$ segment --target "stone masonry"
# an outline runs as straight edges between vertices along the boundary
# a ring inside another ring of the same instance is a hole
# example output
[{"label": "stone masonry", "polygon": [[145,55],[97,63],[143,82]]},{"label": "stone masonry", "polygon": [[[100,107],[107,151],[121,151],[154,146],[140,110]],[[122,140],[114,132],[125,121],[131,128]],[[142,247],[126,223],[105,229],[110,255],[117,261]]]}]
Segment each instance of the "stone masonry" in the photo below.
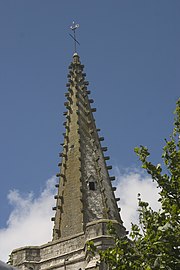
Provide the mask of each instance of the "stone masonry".
[{"label": "stone masonry", "polygon": [[111,221],[114,225],[119,235],[122,236],[126,233],[121,220],[117,203],[119,199],[114,196],[115,187],[112,187],[112,181],[116,178],[109,175],[109,171],[112,167],[106,165],[106,161],[110,157],[103,155],[107,148],[100,145],[104,138],[99,136],[93,113],[97,110],[91,107],[92,100],[88,96],[91,92],[87,89],[88,83],[85,79],[86,74],[82,71],[84,67],[81,63],[78,55],[76,52],[73,56],[73,61],[69,67],[68,81],[67,85],[68,91],[65,95],[67,99],[65,103],[66,110],[64,113],[66,120],[64,123],[65,128],[63,148],[60,154],[61,162],[59,163],[60,171],[57,175],[59,182],[56,186],[58,191],[55,197],[57,206],[53,207],[55,215],[52,219],[54,222],[53,237],[52,241],[44,245],[35,247],[30,246],[17,249],[12,252],[10,258],[11,265],[23,270],[46,270],[55,269],[62,270],[106,269],[105,265],[99,262],[98,256],[91,257],[87,250],[87,242],[92,240],[98,249],[105,249],[113,244],[112,238],[108,235],[107,228],[107,224]]}]

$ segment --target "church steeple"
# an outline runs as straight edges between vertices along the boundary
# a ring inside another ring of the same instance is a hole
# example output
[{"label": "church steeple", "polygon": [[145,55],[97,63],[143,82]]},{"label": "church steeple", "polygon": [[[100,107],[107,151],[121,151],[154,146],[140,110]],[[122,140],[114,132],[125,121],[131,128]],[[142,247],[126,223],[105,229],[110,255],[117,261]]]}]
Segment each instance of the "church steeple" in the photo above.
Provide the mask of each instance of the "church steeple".
[{"label": "church steeple", "polygon": [[116,178],[109,175],[109,171],[113,166],[107,166],[106,161],[110,157],[103,155],[107,148],[101,146],[101,142],[105,138],[99,137],[93,114],[97,109],[91,107],[93,100],[87,96],[91,93],[87,88],[89,83],[85,80],[86,75],[83,71],[84,67],[80,61],[79,55],[76,52],[73,56],[73,60],[69,67],[68,81],[67,86],[68,90],[65,94],[67,100],[64,104],[67,110],[64,113],[66,120],[64,123],[65,128],[63,148],[62,152],[60,153],[61,161],[59,164],[60,168],[60,173],[56,174],[59,179],[59,184],[57,184],[58,191],[55,197],[56,201],[56,206],[52,208],[55,210],[55,217],[51,219],[54,221],[53,240],[61,238],[68,237],[81,233],[85,233],[89,223],[103,220],[111,220],[118,224],[122,231],[124,231],[117,204],[117,200],[114,194],[115,187],[112,187],[112,181]]},{"label": "church steeple", "polygon": [[114,193],[115,187],[112,186],[112,181],[116,178],[109,175],[109,171],[112,167],[107,165],[106,162],[110,157],[103,155],[107,148],[100,145],[104,137],[99,137],[93,114],[97,109],[91,107],[93,100],[89,97],[90,91],[87,89],[88,83],[85,79],[86,75],[83,71],[84,67],[81,63],[78,54],[74,53],[72,62],[69,67],[68,81],[67,86],[68,90],[65,94],[66,98],[64,115],[66,119],[64,123],[65,128],[62,152],[60,154],[61,161],[59,164],[60,170],[57,175],[59,182],[57,186],[56,205],[53,209],[55,210],[55,215],[52,219],[54,222],[53,237],[52,241],[40,246],[28,246],[17,249],[12,252],[10,258],[11,264],[22,270],[34,269],[35,270],[55,270],[53,269],[65,270],[79,269],[86,270],[107,270],[106,265],[99,262],[99,255],[91,256],[87,248],[87,242],[93,241],[96,247],[103,250],[112,246],[114,242],[108,233],[107,226],[108,222],[111,221],[120,237],[124,236],[126,232],[120,217],[116,199]]}]

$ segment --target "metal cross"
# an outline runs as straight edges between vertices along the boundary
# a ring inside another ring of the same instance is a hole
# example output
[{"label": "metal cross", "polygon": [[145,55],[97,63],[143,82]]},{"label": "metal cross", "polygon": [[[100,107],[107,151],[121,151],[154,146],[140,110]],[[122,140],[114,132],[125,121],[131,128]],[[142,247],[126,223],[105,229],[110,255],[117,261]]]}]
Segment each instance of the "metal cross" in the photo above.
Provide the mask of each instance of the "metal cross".
[{"label": "metal cross", "polygon": [[73,32],[73,35],[69,34],[73,39],[74,41],[74,51],[76,54],[76,44],[80,44],[79,45],[81,44],[77,41],[76,36],[76,32],[75,32],[78,27],[79,29],[79,24],[75,24],[74,20],[72,26],[70,26],[70,28]]}]

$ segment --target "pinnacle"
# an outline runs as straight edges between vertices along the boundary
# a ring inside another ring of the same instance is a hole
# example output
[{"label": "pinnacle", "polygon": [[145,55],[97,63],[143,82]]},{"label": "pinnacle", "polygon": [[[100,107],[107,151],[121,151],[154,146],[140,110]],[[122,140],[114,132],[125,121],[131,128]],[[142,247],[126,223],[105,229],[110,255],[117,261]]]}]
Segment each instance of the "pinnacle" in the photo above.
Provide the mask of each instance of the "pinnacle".
[{"label": "pinnacle", "polygon": [[78,53],[77,52],[73,54],[73,58],[74,57],[78,56],[79,57]]},{"label": "pinnacle", "polygon": [[60,168],[60,173],[56,174],[59,177],[58,192],[56,199],[55,218],[53,218],[54,226],[53,240],[70,236],[84,232],[89,223],[104,219],[115,220],[121,224],[121,220],[114,193],[115,189],[111,183],[115,178],[114,176],[110,177],[109,172],[113,166],[107,166],[106,162],[109,158],[104,156],[104,151],[107,151],[107,147],[102,147],[100,142],[104,140],[104,137],[99,137],[93,114],[96,110],[90,106],[94,101],[87,96],[91,93],[87,88],[89,83],[85,79],[86,73],[83,73],[84,65],[81,64],[78,53],[74,53],[73,60],[69,67],[68,82],[66,85],[69,91],[65,94],[67,100],[64,104],[66,108],[65,116],[66,120],[63,125],[65,126],[63,149],[60,155],[61,159]]},{"label": "pinnacle", "polygon": [[74,53],[73,56],[73,62],[76,63],[80,63],[80,59],[79,61],[80,58],[78,54],[76,53]]}]

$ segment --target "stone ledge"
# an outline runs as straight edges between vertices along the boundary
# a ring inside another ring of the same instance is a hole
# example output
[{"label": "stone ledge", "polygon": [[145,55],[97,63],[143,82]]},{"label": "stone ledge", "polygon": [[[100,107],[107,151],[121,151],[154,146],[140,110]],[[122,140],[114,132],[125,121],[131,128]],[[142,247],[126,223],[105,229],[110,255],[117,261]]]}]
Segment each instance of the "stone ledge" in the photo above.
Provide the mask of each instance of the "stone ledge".
[{"label": "stone ledge", "polygon": [[71,240],[80,236],[83,236],[84,234],[84,232],[80,233],[73,235],[69,237],[66,237],[55,240],[50,241],[47,243],[40,246],[40,248],[44,248],[44,247],[52,245],[56,245],[58,243],[64,242],[70,240]]},{"label": "stone ledge", "polygon": [[37,249],[38,250],[42,247],[40,246],[23,246],[25,247],[21,247],[13,250],[11,254],[21,251],[23,251],[24,249],[24,251],[28,249]]},{"label": "stone ledge", "polygon": [[62,258],[65,257],[69,257],[74,255],[72,254],[76,255],[74,254],[81,252],[79,253],[83,253],[84,252],[84,248],[82,248],[80,249],[74,250],[70,252],[65,253],[61,255],[51,257],[51,258],[41,260],[39,263],[43,264],[45,262],[46,263],[47,262],[51,262],[49,261],[60,259],[62,256]]},{"label": "stone ledge", "polygon": [[45,244],[43,244],[39,246],[26,246],[18,248],[13,250],[11,254],[17,252],[22,251],[28,249],[41,249],[47,246],[57,245],[55,244],[63,242],[79,237],[77,236],[81,236],[84,235],[84,232],[81,233],[77,234],[70,237],[66,237],[61,239],[50,241]]},{"label": "stone ledge", "polygon": [[109,223],[110,222],[114,224],[118,224],[122,226],[122,224],[116,220],[104,219],[98,219],[100,220],[93,221],[86,224],[86,228],[87,227],[97,224],[102,223]]}]

